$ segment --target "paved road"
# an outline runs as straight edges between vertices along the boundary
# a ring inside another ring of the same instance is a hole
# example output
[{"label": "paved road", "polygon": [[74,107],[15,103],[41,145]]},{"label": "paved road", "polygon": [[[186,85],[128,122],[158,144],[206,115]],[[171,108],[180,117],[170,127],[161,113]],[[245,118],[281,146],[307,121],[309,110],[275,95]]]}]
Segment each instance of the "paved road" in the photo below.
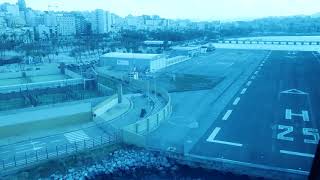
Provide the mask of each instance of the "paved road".
[{"label": "paved road", "polygon": [[217,50],[217,52],[207,56],[195,58],[189,61],[173,66],[168,70],[166,69],[164,73],[171,71],[182,73],[191,74],[211,76],[221,76],[225,77],[224,80],[212,89],[197,91],[189,91],[185,92],[171,93],[173,110],[171,117],[167,123],[163,123],[160,127],[149,135],[149,146],[153,148],[167,149],[169,147],[174,147],[178,150],[181,150],[186,140],[191,140],[195,142],[203,135],[212,123],[212,117],[217,117],[240,87],[249,76],[253,70],[268,53],[269,52],[263,51],[223,50]]},{"label": "paved road", "polygon": [[299,52],[273,51],[256,69],[216,120],[212,119],[212,124],[205,134],[193,147],[190,154],[212,158],[218,158],[279,168],[297,170],[303,173],[309,171],[319,137],[320,101],[320,87],[319,83],[320,71],[320,62],[312,52]]}]

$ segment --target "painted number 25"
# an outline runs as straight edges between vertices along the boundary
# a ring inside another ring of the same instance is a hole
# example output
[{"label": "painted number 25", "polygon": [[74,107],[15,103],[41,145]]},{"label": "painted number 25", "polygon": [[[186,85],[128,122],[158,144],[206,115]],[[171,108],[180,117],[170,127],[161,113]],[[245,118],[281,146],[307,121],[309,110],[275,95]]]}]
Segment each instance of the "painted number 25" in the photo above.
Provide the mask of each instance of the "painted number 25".
[{"label": "painted number 25", "polygon": [[[303,135],[305,136],[304,143],[311,144],[318,144],[320,138],[318,129],[308,128],[303,128],[302,131]],[[290,136],[290,135],[294,130],[294,128],[292,126],[278,125],[278,130],[280,130],[282,131],[277,134],[277,139],[281,140],[290,141],[294,141],[294,137]]]}]

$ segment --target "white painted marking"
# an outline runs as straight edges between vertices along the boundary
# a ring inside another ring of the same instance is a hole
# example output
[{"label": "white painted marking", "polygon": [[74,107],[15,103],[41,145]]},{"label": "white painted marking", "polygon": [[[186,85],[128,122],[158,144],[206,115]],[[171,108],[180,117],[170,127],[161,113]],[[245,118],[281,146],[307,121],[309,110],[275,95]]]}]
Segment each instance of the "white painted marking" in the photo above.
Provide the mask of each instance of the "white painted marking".
[{"label": "white painted marking", "polygon": [[44,148],[42,147],[34,147],[33,150],[36,151]]},{"label": "white painted marking", "polygon": [[247,90],[247,88],[244,88],[241,92],[241,94],[245,94]]},{"label": "white painted marking", "polygon": [[260,67],[263,67],[264,66],[263,62],[261,65],[260,63]]},{"label": "white painted marking", "polygon": [[298,156],[307,157],[314,158],[314,155],[313,154],[305,153],[290,151],[284,150],[280,150],[280,153],[285,154]]},{"label": "white painted marking", "polygon": [[227,120],[231,114],[233,110],[228,110],[223,117],[222,120]]},{"label": "white painted marking", "polygon": [[287,94],[291,94],[304,95],[308,95],[308,93],[302,91],[297,89],[289,89],[291,90],[286,90],[279,93]]},{"label": "white painted marking", "polygon": [[212,142],[214,143],[223,144],[227,145],[234,146],[242,147],[243,145],[242,144],[230,142],[217,140],[213,140]]},{"label": "white painted marking", "polygon": [[301,114],[296,114],[291,112],[293,111],[290,109],[286,109],[285,113],[285,117],[287,120],[291,120],[293,115],[294,116],[302,117],[304,121],[310,121],[308,111],[304,110],[303,109]]},{"label": "white painted marking", "polygon": [[248,81],[246,85],[249,86],[252,84],[252,81]]},{"label": "white painted marking", "polygon": [[206,141],[208,142],[212,142],[215,138],[221,129],[220,127],[216,127],[207,139]]},{"label": "white painted marking", "polygon": [[64,135],[69,142],[72,143],[81,141],[90,139],[88,135],[82,130],[78,130],[80,131],[77,131],[69,133],[64,134]]},{"label": "white painted marking", "polygon": [[234,100],[233,105],[237,105],[239,103],[240,99],[240,97],[238,97]]},{"label": "white painted marking", "polygon": [[257,71],[253,74],[257,75],[259,72],[260,71]]},{"label": "white painted marking", "polygon": [[252,75],[251,80],[254,80],[256,77],[257,76],[253,76]]}]

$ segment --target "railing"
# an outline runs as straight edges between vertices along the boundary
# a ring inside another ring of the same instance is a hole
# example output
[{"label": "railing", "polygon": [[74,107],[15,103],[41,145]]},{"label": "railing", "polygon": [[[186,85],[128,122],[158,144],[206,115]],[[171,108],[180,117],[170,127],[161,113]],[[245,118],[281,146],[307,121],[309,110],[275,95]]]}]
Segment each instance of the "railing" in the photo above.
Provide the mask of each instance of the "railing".
[{"label": "railing", "polygon": [[11,158],[5,159],[7,160],[0,159],[0,171],[10,170],[13,168],[20,168],[24,167],[49,160],[65,157],[76,153],[85,151],[86,150],[99,148],[103,146],[116,144],[121,142],[121,138],[120,133],[116,132],[112,135],[95,137],[89,140],[85,140],[72,143],[61,144],[56,146],[47,146],[44,148],[37,150],[32,150],[23,154],[19,155],[15,155]]}]

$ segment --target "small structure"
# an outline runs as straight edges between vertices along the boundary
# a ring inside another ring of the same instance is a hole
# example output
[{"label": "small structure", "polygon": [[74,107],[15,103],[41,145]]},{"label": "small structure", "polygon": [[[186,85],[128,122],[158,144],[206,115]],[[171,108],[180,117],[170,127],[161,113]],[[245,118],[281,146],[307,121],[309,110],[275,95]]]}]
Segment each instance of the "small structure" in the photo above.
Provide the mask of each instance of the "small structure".
[{"label": "small structure", "polygon": [[181,56],[186,56],[193,57],[198,55],[201,54],[201,46],[174,46],[176,47],[172,47],[173,53],[174,55]]},{"label": "small structure", "polygon": [[101,56],[100,61],[100,66],[110,66],[117,70],[125,70],[130,71],[135,70],[139,72],[154,72],[166,67],[166,60],[165,55],[161,54],[149,54],[131,53],[127,53],[111,52],[113,53],[108,53]]}]

